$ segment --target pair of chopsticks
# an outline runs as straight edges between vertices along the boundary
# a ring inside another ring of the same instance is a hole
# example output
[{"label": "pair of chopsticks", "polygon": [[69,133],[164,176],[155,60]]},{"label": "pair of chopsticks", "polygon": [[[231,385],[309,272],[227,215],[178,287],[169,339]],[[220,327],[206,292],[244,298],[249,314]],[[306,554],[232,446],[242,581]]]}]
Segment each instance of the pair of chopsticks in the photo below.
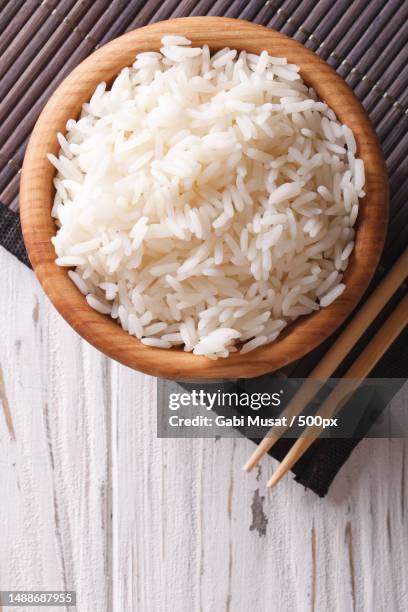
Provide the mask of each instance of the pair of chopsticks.
[{"label": "pair of chopsticks", "polygon": [[[383,280],[356,314],[352,320],[296,393],[281,416],[287,416],[287,422],[291,422],[292,417],[299,415],[345,358],[361,336],[365,332],[399,287],[405,280],[408,274],[408,249],[406,249]],[[324,418],[332,418],[342,406],[342,400],[358,387],[360,381],[365,378],[408,323],[408,295],[407,293],[392,313],[346,373],[344,377],[326,399],[316,414]],[[267,484],[268,487],[274,486],[294,465],[322,432],[323,428],[315,425],[307,428],[285,457]],[[244,466],[244,471],[250,471],[274,445],[286,431],[287,427],[282,426],[271,428]]]}]

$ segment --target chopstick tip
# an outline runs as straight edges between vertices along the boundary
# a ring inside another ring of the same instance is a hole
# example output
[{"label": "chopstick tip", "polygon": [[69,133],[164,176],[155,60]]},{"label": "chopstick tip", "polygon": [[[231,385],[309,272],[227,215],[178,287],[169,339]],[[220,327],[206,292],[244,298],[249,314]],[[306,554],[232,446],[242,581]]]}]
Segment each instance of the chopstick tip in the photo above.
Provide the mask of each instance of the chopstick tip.
[{"label": "chopstick tip", "polygon": [[287,472],[287,470],[285,469],[278,469],[272,476],[267,483],[267,488],[272,488],[278,484],[279,482]]},{"label": "chopstick tip", "polygon": [[242,470],[247,473],[249,473],[253,468],[255,464],[252,464],[251,460],[249,460],[242,466]]},{"label": "chopstick tip", "polygon": [[261,442],[244,465],[242,469],[246,472],[250,472],[259,462],[263,458],[276,442],[278,438],[275,436],[266,436]]}]

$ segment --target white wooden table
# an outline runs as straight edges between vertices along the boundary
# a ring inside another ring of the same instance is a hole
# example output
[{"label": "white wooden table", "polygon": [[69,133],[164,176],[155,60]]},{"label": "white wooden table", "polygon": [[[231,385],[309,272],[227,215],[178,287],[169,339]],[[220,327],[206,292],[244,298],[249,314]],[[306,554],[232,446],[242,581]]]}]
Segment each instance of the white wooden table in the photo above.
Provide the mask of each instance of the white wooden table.
[{"label": "white wooden table", "polygon": [[[32,273],[0,247],[1,291],[0,342],[0,467],[1,489],[0,520],[0,589],[76,589],[79,612],[184,612],[342,611],[402,611],[408,609],[408,445],[402,440],[372,440],[361,443],[337,478],[324,501],[287,478],[275,491],[265,492],[265,484],[274,462],[267,458],[259,471],[246,476],[240,469],[253,447],[245,439],[201,440],[156,440],[155,380],[112,362],[79,338],[49,303]],[[64,608],[23,608],[29,610],[60,610]]]}]

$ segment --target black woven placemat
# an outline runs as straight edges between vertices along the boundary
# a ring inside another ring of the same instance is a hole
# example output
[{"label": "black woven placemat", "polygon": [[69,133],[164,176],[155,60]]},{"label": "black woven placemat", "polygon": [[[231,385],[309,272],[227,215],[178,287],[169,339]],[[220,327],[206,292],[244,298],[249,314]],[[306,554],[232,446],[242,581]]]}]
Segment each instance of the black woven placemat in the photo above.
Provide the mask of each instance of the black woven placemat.
[{"label": "black woven placemat", "polygon": [[[0,225],[0,243],[25,263],[29,263],[22,242],[18,213],[19,178],[26,144],[33,126],[47,99],[66,75],[92,51],[120,34],[153,21],[191,15],[222,15],[250,20],[278,30],[294,38],[313,50],[333,66],[355,91],[372,119],[386,157],[391,189],[391,215],[389,232],[383,258],[370,290],[376,285],[405,247],[408,240],[408,183],[407,168],[408,146],[408,52],[408,3],[404,0],[282,0],[113,0],[5,0],[0,5],[0,85],[2,93],[0,104]],[[321,495],[325,494],[331,481],[356,444],[356,440],[321,440],[313,446],[294,470],[298,480]],[[376,376],[406,377],[407,341],[400,340],[376,368]],[[306,376],[334,339],[329,339],[325,344],[285,370],[285,374],[300,377]],[[289,441],[282,441],[281,446],[277,445],[274,455],[279,459]],[[370,328],[363,341],[375,332],[378,322]],[[396,349],[401,359],[391,358]]]}]

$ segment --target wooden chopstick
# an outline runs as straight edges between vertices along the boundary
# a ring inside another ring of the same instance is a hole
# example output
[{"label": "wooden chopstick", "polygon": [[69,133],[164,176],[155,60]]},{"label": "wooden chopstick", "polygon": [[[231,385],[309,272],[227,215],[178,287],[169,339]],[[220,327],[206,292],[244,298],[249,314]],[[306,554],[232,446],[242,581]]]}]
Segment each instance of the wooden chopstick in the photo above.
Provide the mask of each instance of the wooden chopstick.
[{"label": "wooden chopstick", "polygon": [[[311,373],[308,378],[296,393],[287,407],[280,416],[286,416],[289,423],[293,416],[298,416],[313,398],[324,383],[333,373],[348,354],[357,341],[370,325],[395,292],[405,279],[408,273],[408,249],[406,249],[378,286],[355,315],[346,328]],[[277,427],[271,429],[261,442],[243,467],[244,471],[250,471],[273,446],[286,430],[288,427]]]},{"label": "wooden chopstick", "polygon": [[[346,373],[343,380],[339,383],[323,403],[317,414],[323,418],[329,418],[334,416],[342,405],[342,400],[356,389],[360,383],[371,371],[382,356],[408,323],[408,295],[407,293],[393,312]],[[266,485],[271,487],[278,483],[281,479],[301,457],[321,433],[323,429],[321,426],[310,426],[305,431],[301,438],[299,438],[280,464],[278,468]]]}]

